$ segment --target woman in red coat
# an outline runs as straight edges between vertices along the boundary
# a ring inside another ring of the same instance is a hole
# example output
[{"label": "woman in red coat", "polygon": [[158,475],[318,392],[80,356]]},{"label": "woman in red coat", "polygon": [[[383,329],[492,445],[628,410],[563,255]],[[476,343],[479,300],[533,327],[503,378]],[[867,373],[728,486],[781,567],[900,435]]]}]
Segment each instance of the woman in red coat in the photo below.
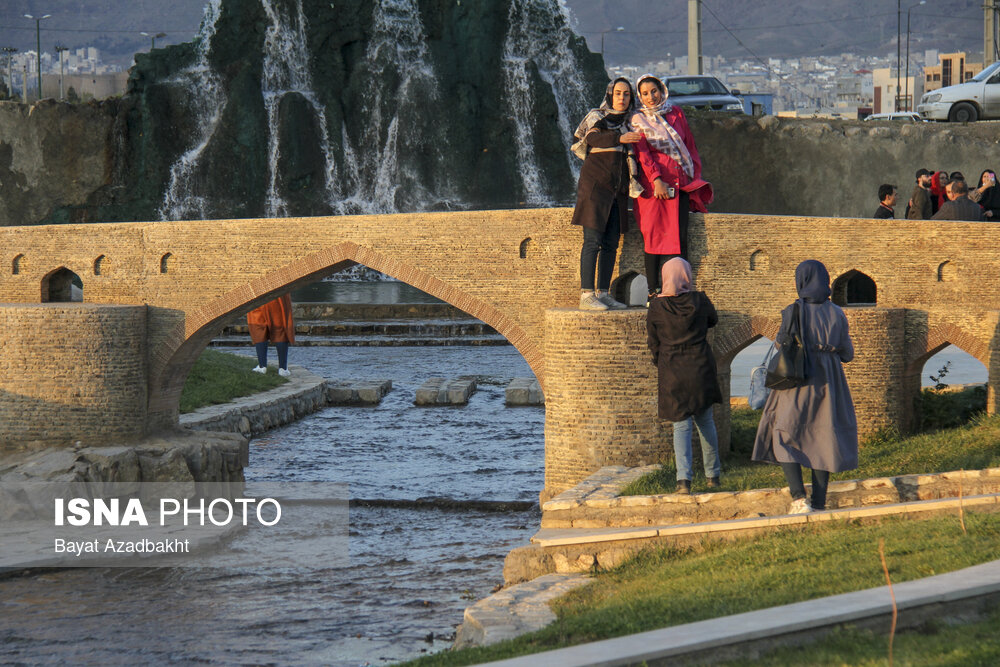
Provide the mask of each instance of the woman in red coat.
[{"label": "woman in red coat", "polygon": [[681,109],[667,101],[667,89],[660,79],[649,74],[639,78],[637,89],[641,107],[631,118],[630,127],[644,136],[635,146],[640,166],[639,182],[644,191],[635,201],[634,212],[643,235],[645,247],[645,268],[651,296],[659,292],[661,267],[672,257],[688,258],[687,233],[689,210],[705,212],[712,199],[712,187],[701,179],[702,164],[692,134]]},{"label": "woman in red coat", "polygon": [[258,364],[252,371],[263,374],[267,373],[267,352],[268,342],[274,343],[278,357],[278,374],[286,378],[291,375],[287,367],[288,350],[290,343],[294,343],[294,323],[290,295],[286,294],[249,312],[247,316],[249,332],[257,354]]}]

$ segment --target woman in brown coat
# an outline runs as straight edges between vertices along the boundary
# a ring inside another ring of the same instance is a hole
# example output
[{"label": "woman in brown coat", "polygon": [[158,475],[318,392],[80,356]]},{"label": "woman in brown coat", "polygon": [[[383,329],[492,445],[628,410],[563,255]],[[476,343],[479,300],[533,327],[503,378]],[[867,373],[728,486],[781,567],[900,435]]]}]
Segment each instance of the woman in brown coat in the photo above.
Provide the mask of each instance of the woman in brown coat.
[{"label": "woman in brown coat", "polygon": [[719,321],[715,308],[705,293],[693,290],[690,264],[682,258],[672,258],[662,266],[662,289],[658,297],[651,299],[647,317],[648,345],[658,369],[658,417],[673,421],[673,441],[677,471],[677,493],[690,493],[692,477],[692,421],[697,424],[701,439],[705,474],[709,487],[719,487],[721,470],[718,453],[718,439],[713,417],[713,404],[721,402],[721,393],[717,379],[715,359],[707,339],[707,331]]},{"label": "woman in brown coat", "polygon": [[[640,139],[638,133],[628,131],[628,118],[634,109],[634,96],[631,85],[625,78],[618,78],[610,83],[601,106],[589,112],[574,134],[573,153],[585,160],[579,178],[576,206],[571,224],[583,226],[583,240],[580,263],[581,287],[580,308],[594,310],[623,309],[627,306],[612,298],[609,291],[620,235],[628,229],[627,204],[630,190],[629,147]],[[597,265],[597,279],[595,283],[595,265]]]}]

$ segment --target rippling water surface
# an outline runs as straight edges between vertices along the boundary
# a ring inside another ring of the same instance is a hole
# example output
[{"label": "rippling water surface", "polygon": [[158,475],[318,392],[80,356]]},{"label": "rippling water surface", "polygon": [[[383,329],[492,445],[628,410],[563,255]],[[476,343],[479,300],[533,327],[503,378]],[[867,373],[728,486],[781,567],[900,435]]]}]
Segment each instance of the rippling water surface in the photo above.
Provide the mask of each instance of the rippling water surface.
[{"label": "rippling water surface", "polygon": [[[470,510],[448,500],[535,501],[543,483],[543,408],[504,408],[503,388],[511,378],[531,376],[531,370],[513,347],[428,347],[420,348],[292,348],[289,360],[331,379],[392,378],[393,390],[377,408],[330,408],[252,441],[248,480],[348,482],[351,498],[405,500],[436,498],[420,507],[351,506],[350,515],[350,567],[337,569],[75,569],[0,581],[0,664],[80,664],[125,665],[174,661],[211,664],[340,665],[382,664],[446,648],[466,605],[487,595],[502,579],[502,560],[510,548],[525,543],[538,526],[538,510],[508,511],[483,503]],[[466,407],[418,408],[412,405],[415,389],[430,376],[478,375],[479,388]]]}]

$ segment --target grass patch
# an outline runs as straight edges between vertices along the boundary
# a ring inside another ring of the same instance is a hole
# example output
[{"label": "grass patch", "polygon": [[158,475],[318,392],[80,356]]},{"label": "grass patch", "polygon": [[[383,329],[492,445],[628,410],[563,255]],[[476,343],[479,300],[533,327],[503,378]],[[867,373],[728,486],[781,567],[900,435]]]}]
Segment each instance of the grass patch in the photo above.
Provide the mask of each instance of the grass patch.
[{"label": "grass patch", "polygon": [[[996,632],[1000,624],[1000,610],[996,610],[981,622],[951,623],[938,620],[896,634],[894,641],[894,659],[896,664],[912,667],[938,667],[943,665],[989,667],[1000,664],[1000,635]],[[729,667],[750,666],[824,665],[834,667],[849,665],[868,667],[888,666],[887,649],[887,635],[848,626],[834,631],[826,638],[804,646],[775,649],[756,658],[719,663]]]},{"label": "grass patch", "polygon": [[464,665],[522,655],[560,647],[885,585],[878,553],[879,537],[885,540],[887,563],[895,583],[943,573],[1000,558],[1000,514],[965,513],[968,535],[963,535],[956,516],[923,520],[888,519],[880,524],[868,525],[852,522],[808,526],[779,533],[729,542],[707,542],[697,549],[662,549],[645,552],[611,571],[598,573],[592,583],[552,602],[558,620],[542,630],[493,646],[434,654],[406,664],[417,665]]},{"label": "grass patch", "polygon": [[195,363],[185,382],[180,399],[180,413],[189,413],[203,406],[226,403],[236,398],[266,391],[286,383],[289,379],[278,376],[275,368],[269,367],[267,375],[253,373],[251,369],[257,365],[256,360],[247,357],[206,349]]},{"label": "grass patch", "polygon": [[[860,445],[859,469],[830,475],[835,480],[882,477],[906,474],[925,474],[963,469],[977,469],[1000,466],[1000,415],[984,417],[985,388],[975,387],[959,392],[940,393],[924,389],[919,400],[924,413],[923,433],[904,437],[889,429],[870,437]],[[732,409],[731,450],[723,462],[721,490],[730,491],[784,487],[786,482],[779,466],[750,461],[761,412],[743,408]],[[676,468],[672,457],[661,468],[630,483],[622,491],[622,495],[648,495],[674,492],[676,485]],[[700,449],[695,447],[693,468],[697,476],[692,483],[692,490],[699,492],[709,491],[701,474]]]}]

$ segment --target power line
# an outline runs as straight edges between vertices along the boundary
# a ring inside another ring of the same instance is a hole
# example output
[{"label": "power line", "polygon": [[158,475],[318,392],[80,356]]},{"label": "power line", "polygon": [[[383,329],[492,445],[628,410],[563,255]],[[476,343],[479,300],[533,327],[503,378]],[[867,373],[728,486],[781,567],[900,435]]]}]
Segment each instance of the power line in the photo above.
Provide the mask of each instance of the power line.
[{"label": "power line", "polygon": [[[85,33],[98,34],[107,33],[138,34],[142,31],[138,29],[134,30],[91,29],[81,29],[47,28],[43,32]],[[179,33],[197,33],[199,28],[177,29],[165,29],[161,28],[156,31],[161,31]],[[5,26],[3,30],[17,30],[34,32],[36,28],[30,27]],[[152,28],[145,31],[150,32]]]},{"label": "power line", "polygon": [[816,99],[814,96],[807,93],[780,74],[772,69],[769,64],[762,59],[752,50],[734,33],[725,25],[714,11],[702,0],[701,4],[715,19],[723,29],[730,34],[737,43],[742,47],[772,74],[785,84],[796,90],[808,99]]},{"label": "power line", "polygon": [[[896,12],[883,12],[875,14],[834,19],[783,24],[775,24],[763,26],[740,26],[742,27],[711,29],[703,30],[703,32],[720,32],[739,31],[770,30],[779,28],[807,26],[861,20],[886,16],[892,16]],[[686,34],[687,29],[677,30],[625,30],[625,34]],[[596,35],[604,31],[583,31],[582,34]]]}]

